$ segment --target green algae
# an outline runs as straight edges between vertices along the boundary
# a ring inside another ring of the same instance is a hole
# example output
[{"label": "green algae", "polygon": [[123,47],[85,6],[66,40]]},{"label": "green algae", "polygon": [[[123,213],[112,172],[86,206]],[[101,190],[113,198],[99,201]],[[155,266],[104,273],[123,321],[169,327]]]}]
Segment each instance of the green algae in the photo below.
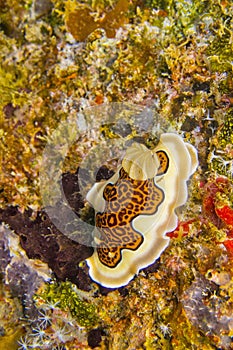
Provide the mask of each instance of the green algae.
[{"label": "green algae", "polygon": [[233,144],[233,109],[230,109],[227,114],[226,114],[224,123],[219,132],[219,143],[221,147],[225,147],[228,145]]},{"label": "green algae", "polygon": [[77,288],[68,281],[59,283],[55,282],[46,285],[44,290],[35,296],[36,299],[40,298],[40,304],[42,299],[44,304],[53,305],[64,311],[69,311],[72,316],[76,319],[80,326],[89,327],[94,326],[97,321],[96,306],[89,301],[82,300],[82,296],[79,296],[77,292]]}]

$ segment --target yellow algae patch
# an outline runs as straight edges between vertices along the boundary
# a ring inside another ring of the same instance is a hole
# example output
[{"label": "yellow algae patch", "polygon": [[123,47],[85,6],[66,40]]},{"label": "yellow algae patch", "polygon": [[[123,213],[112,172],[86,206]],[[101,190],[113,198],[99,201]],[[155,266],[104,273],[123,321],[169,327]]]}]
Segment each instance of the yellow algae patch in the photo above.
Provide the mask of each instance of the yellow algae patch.
[{"label": "yellow algae patch", "polygon": [[95,29],[101,28],[105,30],[108,38],[115,38],[116,30],[129,21],[126,14],[129,9],[129,0],[119,0],[114,7],[110,9],[103,12],[102,16],[95,16],[95,12],[89,7],[84,5],[76,8],[74,6],[69,6],[69,2],[67,3],[66,10],[66,26],[68,30],[77,41],[85,41],[89,34],[91,34]]},{"label": "yellow algae patch", "polygon": [[165,236],[167,232],[174,230],[177,225],[177,216],[174,210],[185,203],[187,199],[187,181],[196,169],[198,164],[197,153],[194,147],[184,142],[180,136],[171,133],[161,134],[160,142],[154,150],[149,150],[143,145],[136,143],[132,144],[127,150],[121,164],[116,173],[109,180],[96,183],[87,194],[87,199],[95,210],[95,219],[94,242],[96,247],[93,255],[87,261],[91,278],[102,285],[108,287],[119,287],[127,284],[139,270],[153,263],[161,254],[168,245],[170,239]]}]

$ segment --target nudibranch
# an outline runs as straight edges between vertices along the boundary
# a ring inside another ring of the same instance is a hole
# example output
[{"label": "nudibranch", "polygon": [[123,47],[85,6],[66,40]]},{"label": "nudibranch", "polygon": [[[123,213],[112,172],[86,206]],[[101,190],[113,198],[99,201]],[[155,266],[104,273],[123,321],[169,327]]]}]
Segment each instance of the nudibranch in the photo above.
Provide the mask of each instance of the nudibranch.
[{"label": "nudibranch", "polygon": [[122,161],[115,174],[109,179],[95,184],[88,193],[86,198],[95,210],[95,228],[93,233],[95,246],[95,250],[93,254],[87,261],[89,268],[89,273],[92,279],[105,287],[116,288],[127,284],[139,270],[153,263],[161,254],[168,245],[169,239],[165,234],[175,229],[178,221],[175,209],[185,203],[188,195],[187,188],[187,181],[197,168],[198,162],[196,149],[192,145],[185,143],[179,135],[171,133],[166,133],[161,135],[158,145],[152,151],[142,144],[134,143],[127,149]]}]

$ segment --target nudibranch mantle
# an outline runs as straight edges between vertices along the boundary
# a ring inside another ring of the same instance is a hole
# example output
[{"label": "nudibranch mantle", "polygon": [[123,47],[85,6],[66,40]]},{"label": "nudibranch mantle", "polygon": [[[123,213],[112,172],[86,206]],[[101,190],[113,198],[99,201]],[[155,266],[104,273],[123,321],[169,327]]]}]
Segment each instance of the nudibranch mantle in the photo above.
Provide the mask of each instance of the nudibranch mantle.
[{"label": "nudibranch mantle", "polygon": [[142,144],[134,143],[127,149],[121,164],[114,175],[109,179],[95,184],[88,193],[86,198],[95,210],[95,228],[93,234],[96,247],[92,256],[87,261],[89,268],[89,273],[92,279],[105,287],[116,288],[127,284],[139,270],[146,267],[156,261],[169,243],[166,233],[175,229],[177,225],[177,216],[174,210],[185,203],[188,195],[187,188],[187,181],[197,168],[198,162],[196,149],[192,145],[185,143],[179,135],[171,133],[166,133],[161,135],[158,145],[152,151]]}]

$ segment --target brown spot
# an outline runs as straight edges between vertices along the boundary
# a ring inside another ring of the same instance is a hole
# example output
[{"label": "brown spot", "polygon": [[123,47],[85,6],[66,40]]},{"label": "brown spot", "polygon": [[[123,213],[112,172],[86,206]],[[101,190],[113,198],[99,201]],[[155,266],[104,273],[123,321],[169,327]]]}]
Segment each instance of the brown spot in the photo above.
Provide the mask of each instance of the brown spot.
[{"label": "brown spot", "polygon": [[66,10],[66,25],[68,30],[77,41],[85,41],[89,34],[90,34],[95,30],[99,28],[103,28],[106,32],[107,37],[114,38],[116,33],[116,30],[128,22],[126,14],[129,8],[129,1],[125,0],[119,0],[113,8],[103,14],[103,19],[102,17],[95,20],[91,13],[94,10],[89,7],[85,6],[78,8],[74,10],[67,7]]}]

